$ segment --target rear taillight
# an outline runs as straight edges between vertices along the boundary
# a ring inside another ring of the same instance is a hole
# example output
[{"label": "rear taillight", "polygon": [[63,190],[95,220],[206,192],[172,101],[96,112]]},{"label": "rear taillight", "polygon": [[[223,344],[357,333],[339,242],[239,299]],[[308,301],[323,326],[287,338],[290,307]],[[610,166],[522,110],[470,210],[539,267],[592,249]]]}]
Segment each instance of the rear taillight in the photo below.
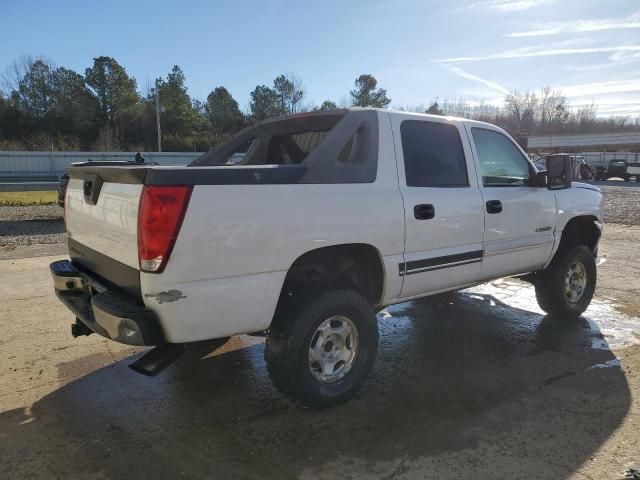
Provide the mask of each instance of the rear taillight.
[{"label": "rear taillight", "polygon": [[178,235],[191,193],[191,186],[145,186],[142,191],[138,216],[138,249],[140,270],[150,272],[162,272],[167,262]]}]

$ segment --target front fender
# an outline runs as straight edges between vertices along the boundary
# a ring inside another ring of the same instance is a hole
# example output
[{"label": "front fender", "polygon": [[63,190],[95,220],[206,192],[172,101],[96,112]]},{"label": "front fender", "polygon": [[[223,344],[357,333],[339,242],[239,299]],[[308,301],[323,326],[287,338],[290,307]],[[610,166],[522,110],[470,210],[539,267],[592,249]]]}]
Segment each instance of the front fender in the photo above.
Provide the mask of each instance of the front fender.
[{"label": "front fender", "polygon": [[562,235],[568,222],[577,217],[592,217],[597,227],[602,231],[604,218],[603,211],[603,197],[599,188],[586,184],[574,183],[571,188],[553,191],[556,198],[557,213],[554,246],[551,255],[544,268],[548,265],[555,255],[558,249]]}]

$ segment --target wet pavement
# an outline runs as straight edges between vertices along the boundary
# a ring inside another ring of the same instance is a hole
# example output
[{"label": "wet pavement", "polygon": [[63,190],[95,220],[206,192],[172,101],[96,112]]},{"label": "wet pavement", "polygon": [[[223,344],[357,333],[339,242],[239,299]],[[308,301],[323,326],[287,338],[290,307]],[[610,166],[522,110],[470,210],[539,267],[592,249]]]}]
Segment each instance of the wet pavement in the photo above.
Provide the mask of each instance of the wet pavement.
[{"label": "wet pavement", "polygon": [[[47,290],[34,299],[32,292],[44,285],[45,276],[34,273],[51,259],[22,259],[4,269],[0,300],[13,299],[0,323],[0,354],[11,372],[3,374],[0,395],[0,478],[257,478],[587,478],[588,471],[610,472],[593,478],[617,478],[639,458],[637,414],[629,415],[634,401],[629,384],[638,363],[638,320],[618,313],[609,302],[595,301],[583,318],[573,322],[541,315],[530,285],[516,280],[502,280],[456,294],[391,306],[379,314],[381,345],[373,372],[361,391],[349,403],[327,410],[310,410],[290,403],[269,384],[263,361],[263,341],[257,337],[237,337],[211,355],[204,344],[191,349],[188,355],[155,379],[133,374],[126,366],[138,355],[136,349],[121,347],[92,336],[75,340],[65,337],[69,315]],[[613,447],[617,455],[601,455],[611,438],[623,425],[631,431]],[[9,319],[20,320],[19,311],[26,316],[25,323],[38,337],[16,328]],[[20,299],[30,299],[28,311],[22,312]]]}]

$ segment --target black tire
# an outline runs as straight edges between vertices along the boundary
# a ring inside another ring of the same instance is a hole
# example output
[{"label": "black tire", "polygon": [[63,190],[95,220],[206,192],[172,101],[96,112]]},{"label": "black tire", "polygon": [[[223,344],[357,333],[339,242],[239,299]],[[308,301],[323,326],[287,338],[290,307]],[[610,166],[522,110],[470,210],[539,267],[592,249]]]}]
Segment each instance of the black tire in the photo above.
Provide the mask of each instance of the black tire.
[{"label": "black tire", "polygon": [[636,175],[635,180],[636,182],[640,182],[640,175]]},{"label": "black tire", "polygon": [[629,182],[631,177],[630,175],[625,175],[624,177],[624,181],[627,182]]},{"label": "black tire", "polygon": [[[329,407],[348,400],[359,389],[371,370],[378,348],[378,329],[377,320],[372,307],[366,298],[353,290],[335,290],[294,301],[285,306],[280,306],[267,337],[265,349],[265,360],[269,376],[274,385],[284,394],[305,405],[316,407]],[[315,377],[309,364],[309,350],[318,328],[325,321],[336,315],[341,315],[350,320],[357,332],[357,347],[350,369],[345,376],[330,383],[323,382]]]},{"label": "black tire", "polygon": [[[551,315],[568,318],[575,318],[581,315],[588,307],[593,297],[597,280],[595,258],[592,252],[585,246],[577,246],[569,248],[565,248],[558,252],[548,267],[537,275],[535,286],[536,296],[540,308]],[[565,280],[571,266],[577,263],[581,264],[585,270],[586,283],[579,297],[572,301],[565,291]]]}]

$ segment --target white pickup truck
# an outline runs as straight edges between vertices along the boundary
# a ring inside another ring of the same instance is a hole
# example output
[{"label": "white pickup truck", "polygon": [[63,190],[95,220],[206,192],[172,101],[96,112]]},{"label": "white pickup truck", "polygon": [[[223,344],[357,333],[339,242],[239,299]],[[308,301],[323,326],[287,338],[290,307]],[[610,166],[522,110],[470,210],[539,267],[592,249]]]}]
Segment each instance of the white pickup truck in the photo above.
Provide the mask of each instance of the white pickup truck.
[{"label": "white pickup truck", "polygon": [[387,305],[463,288],[500,277],[524,274],[535,286],[540,308],[560,318],[580,316],[592,299],[596,280],[595,258],[602,227],[602,195],[597,187],[571,182],[570,160],[555,156],[545,172],[537,172],[519,146],[502,129],[478,121],[366,108],[317,112],[267,120],[246,129],[186,167],[78,165],[70,168],[64,208],[70,259],[52,263],[51,268],[56,294],[75,313],[74,336],[96,333],[125,344],[157,346],[130,366],[137,371],[153,376],[181,355],[187,343],[266,331],[265,360],[270,377],[277,388],[306,405],[327,406],[346,400],[358,389],[371,369],[379,344],[375,311]]}]

